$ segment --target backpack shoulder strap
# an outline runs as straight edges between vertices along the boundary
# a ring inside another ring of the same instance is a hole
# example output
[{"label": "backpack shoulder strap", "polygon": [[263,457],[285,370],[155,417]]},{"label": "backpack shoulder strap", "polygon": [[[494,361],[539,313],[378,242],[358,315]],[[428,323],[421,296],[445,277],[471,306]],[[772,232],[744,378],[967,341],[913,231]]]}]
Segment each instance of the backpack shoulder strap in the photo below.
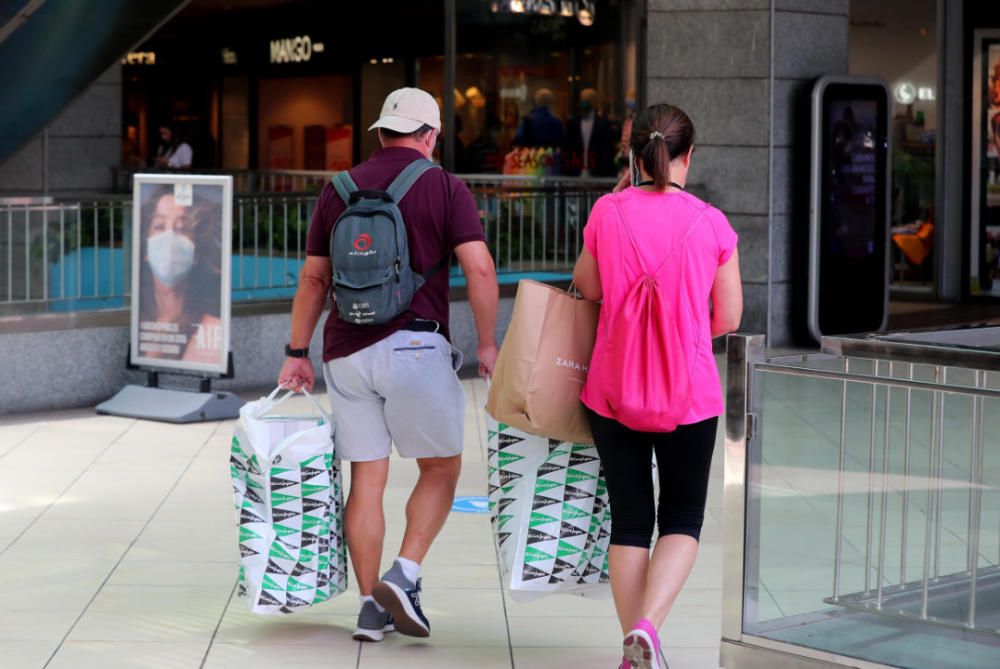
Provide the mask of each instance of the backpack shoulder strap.
[{"label": "backpack shoulder strap", "polygon": [[446,267],[447,267],[453,254],[449,253],[426,272],[420,275],[423,279],[426,282]]},{"label": "backpack shoulder strap", "polygon": [[359,189],[347,170],[343,170],[332,177],[331,182],[338,194],[346,205],[350,206],[350,194],[359,190]]},{"label": "backpack shoulder strap", "polygon": [[693,223],[688,228],[684,235],[668,256],[659,267],[654,274],[654,276],[658,276],[677,252],[683,247],[688,239],[706,218],[706,213],[703,211]]},{"label": "backpack shoulder strap", "polygon": [[626,221],[620,205],[618,193],[611,196],[618,215],[619,222],[629,240],[633,249],[641,269],[644,274],[649,275],[649,274],[638,248],[638,246]]},{"label": "backpack shoulder strap", "polygon": [[642,270],[648,276],[658,276],[667,265],[672,258],[685,243],[690,236],[706,217],[706,212],[703,210],[696,220],[690,225],[681,239],[674,247],[667,257],[656,270],[653,274],[648,271],[643,260],[637,244],[625,220],[617,195],[616,194],[613,198],[621,225],[630,241]]},{"label": "backpack shoulder strap", "polygon": [[440,168],[437,164],[425,158],[419,158],[408,165],[396,178],[388,187],[387,192],[394,202],[399,203],[418,179],[426,172],[431,169]]}]

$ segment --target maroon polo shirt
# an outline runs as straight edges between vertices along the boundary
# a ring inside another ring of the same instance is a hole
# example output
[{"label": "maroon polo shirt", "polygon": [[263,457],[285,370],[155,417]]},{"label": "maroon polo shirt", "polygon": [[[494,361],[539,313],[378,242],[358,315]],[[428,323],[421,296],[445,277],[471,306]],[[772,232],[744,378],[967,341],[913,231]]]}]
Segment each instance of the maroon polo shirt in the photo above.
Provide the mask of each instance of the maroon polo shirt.
[{"label": "maroon polo shirt", "polygon": [[[411,265],[418,273],[426,273],[461,244],[485,239],[476,203],[469,189],[461,180],[441,169],[433,169],[423,174],[400,202],[399,207],[407,228]],[[336,307],[332,309],[324,328],[324,362],[353,354],[393,334],[415,319],[433,320],[441,324],[441,333],[449,338],[449,270],[445,266],[415,294],[409,309],[390,323],[381,325],[357,325],[340,320]],[[422,156],[416,149],[397,147],[378,149],[369,160],[348,171],[359,189],[385,190],[407,165]],[[335,223],[346,207],[331,183],[327,183],[318,198],[308,233],[306,255],[328,257],[330,253],[330,238]]]}]

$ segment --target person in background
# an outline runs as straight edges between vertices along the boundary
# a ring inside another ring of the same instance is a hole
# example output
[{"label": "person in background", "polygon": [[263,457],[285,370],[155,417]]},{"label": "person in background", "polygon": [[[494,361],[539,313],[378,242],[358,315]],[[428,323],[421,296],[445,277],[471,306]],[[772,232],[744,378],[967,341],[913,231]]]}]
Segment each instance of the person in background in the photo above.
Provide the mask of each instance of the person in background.
[{"label": "person in background", "polygon": [[522,119],[514,138],[514,145],[520,147],[534,148],[541,147],[560,147],[564,141],[564,128],[562,122],[550,111],[554,98],[552,91],[546,88],[541,88],[536,91],[534,98],[534,106],[530,113]]},{"label": "person in background", "polygon": [[474,174],[485,173],[499,173],[502,167],[502,158],[499,147],[501,128],[500,118],[489,112],[486,116],[485,124],[480,134],[466,149],[466,166],[469,172]]},{"label": "person in background", "polygon": [[506,99],[503,104],[503,110],[501,116],[501,127],[498,139],[501,156],[505,155],[514,144],[516,134],[519,129],[520,121],[520,113],[517,101],[513,99]]},{"label": "person in background", "polygon": [[603,115],[598,113],[598,92],[592,88],[587,88],[580,93],[579,114],[568,122],[563,160],[564,164],[563,173],[568,176],[616,176],[614,162],[616,139],[611,122]]},{"label": "person in background", "polygon": [[625,106],[625,110],[620,138],[618,146],[618,150],[615,157],[615,165],[618,171],[619,177],[623,177],[629,167],[629,143],[631,135],[633,121],[635,117],[637,109],[636,93],[635,89],[631,89],[626,93]]},{"label": "person in background", "polygon": [[193,161],[193,149],[187,142],[180,138],[172,128],[164,125],[159,128],[161,142],[158,146],[155,159],[155,166],[173,169],[190,169]]},{"label": "person in background", "polygon": [[[626,175],[613,193],[597,200],[584,231],[585,246],[574,270],[574,283],[585,299],[602,302],[596,342],[582,396],[606,479],[612,519],[609,559],[611,587],[624,639],[621,669],[662,669],[659,631],[694,565],[704,516],[710,467],[724,401],[711,340],[737,329],[742,313],[742,293],[736,235],[723,213],[685,191],[693,150],[694,126],[682,109],[668,105],[653,105],[634,119],[630,142],[642,179],[633,187]],[[682,360],[681,371],[666,376],[629,357],[614,342],[641,340],[619,330],[637,321],[617,317],[622,304],[634,308],[635,287],[651,284],[659,287],[645,294],[658,301],[648,313],[687,314],[673,334],[667,326],[657,333],[664,359]],[[636,421],[608,399],[616,393],[619,398],[664,397],[677,398],[670,411],[681,418],[678,424],[633,429],[617,419]],[[659,484],[658,509],[650,472],[655,451]],[[659,526],[654,550],[649,552],[655,524]]]}]

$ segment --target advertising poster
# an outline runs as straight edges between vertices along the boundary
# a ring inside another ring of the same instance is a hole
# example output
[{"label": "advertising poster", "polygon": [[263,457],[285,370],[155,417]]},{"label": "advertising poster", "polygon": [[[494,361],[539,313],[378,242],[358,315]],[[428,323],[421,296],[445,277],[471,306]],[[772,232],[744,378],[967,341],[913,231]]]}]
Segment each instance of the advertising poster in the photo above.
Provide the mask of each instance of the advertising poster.
[{"label": "advertising poster", "polygon": [[1000,31],[977,31],[975,41],[976,47],[973,66],[972,197],[971,207],[972,215],[970,292],[974,295],[1000,296]]},{"label": "advertising poster", "polygon": [[140,367],[188,371],[194,373],[224,374],[228,367],[231,292],[230,277],[232,222],[232,176],[154,175],[137,174],[133,190],[131,363]]}]

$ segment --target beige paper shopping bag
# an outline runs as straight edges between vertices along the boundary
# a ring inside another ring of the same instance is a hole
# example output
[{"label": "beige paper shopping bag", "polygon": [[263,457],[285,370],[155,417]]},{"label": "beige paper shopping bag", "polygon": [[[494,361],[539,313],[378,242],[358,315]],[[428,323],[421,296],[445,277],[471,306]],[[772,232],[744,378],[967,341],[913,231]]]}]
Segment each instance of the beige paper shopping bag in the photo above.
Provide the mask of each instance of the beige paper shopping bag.
[{"label": "beige paper shopping bag", "polygon": [[498,358],[488,396],[486,410],[496,421],[539,436],[576,443],[593,443],[589,426],[580,397],[586,377],[595,340],[600,306],[578,298],[557,288],[531,280],[522,280],[519,284],[511,321]]}]

